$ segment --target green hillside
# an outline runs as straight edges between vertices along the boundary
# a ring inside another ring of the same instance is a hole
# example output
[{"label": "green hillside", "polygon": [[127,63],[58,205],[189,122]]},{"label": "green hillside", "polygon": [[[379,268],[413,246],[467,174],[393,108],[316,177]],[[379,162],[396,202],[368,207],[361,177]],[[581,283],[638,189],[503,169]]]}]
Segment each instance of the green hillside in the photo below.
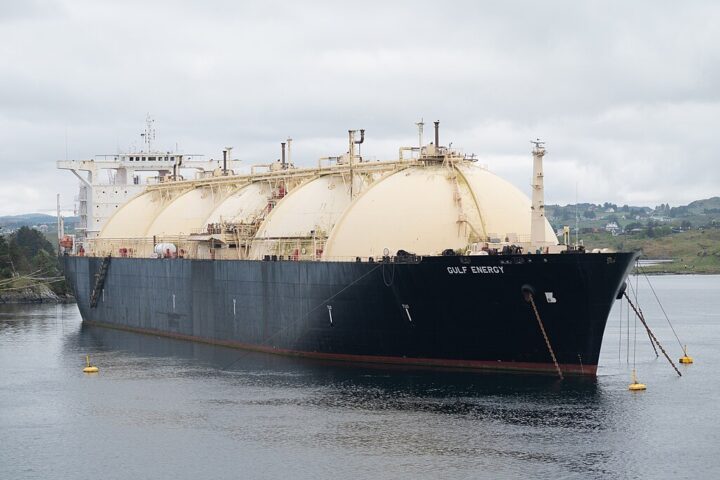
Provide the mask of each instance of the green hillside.
[{"label": "green hillside", "polygon": [[571,226],[573,233],[572,240],[580,239],[588,249],[607,247],[619,250],[641,250],[645,259],[673,260],[669,262],[646,267],[647,271],[675,273],[720,273],[720,196],[695,201],[683,206],[671,207],[667,204],[661,204],[653,208],[606,203],[602,204],[547,205],[547,216],[554,228],[558,229],[565,225]]},{"label": "green hillside", "polygon": [[613,236],[608,233],[587,234],[580,236],[588,249],[607,247],[618,250],[631,251],[642,250],[644,259],[651,259],[672,260],[672,262],[644,267],[648,272],[665,273],[720,273],[720,229],[710,230],[691,230],[654,238],[650,238],[639,236]]},{"label": "green hillside", "polygon": [[[50,215],[38,213],[4,216],[0,216],[0,235],[11,233],[24,226],[29,227],[33,227],[46,226],[48,231],[56,231],[57,217]],[[70,216],[64,218],[66,230],[72,230],[79,220],[79,217]]]}]

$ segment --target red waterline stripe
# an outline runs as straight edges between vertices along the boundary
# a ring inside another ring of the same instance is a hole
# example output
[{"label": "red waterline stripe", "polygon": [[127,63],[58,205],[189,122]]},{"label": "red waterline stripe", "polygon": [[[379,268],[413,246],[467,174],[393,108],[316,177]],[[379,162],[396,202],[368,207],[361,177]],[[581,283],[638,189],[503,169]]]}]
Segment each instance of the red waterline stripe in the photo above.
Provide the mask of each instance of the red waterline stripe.
[{"label": "red waterline stripe", "polygon": [[[320,352],[309,352],[257,345],[228,340],[222,340],[151,329],[84,320],[85,324],[143,334],[161,336],[176,339],[245,350],[287,356],[357,363],[399,365],[416,367],[445,368],[468,370],[492,370],[497,371],[557,374],[554,365],[550,363],[465,360],[386,356],[324,353]],[[597,365],[559,364],[563,374],[573,375],[596,376]]]}]

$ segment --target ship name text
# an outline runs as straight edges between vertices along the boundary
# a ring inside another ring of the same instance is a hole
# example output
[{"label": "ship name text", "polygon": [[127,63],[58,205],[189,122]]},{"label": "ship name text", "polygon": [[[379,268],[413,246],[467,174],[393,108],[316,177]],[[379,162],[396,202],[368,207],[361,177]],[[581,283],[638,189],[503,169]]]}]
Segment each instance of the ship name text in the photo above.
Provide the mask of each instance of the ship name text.
[{"label": "ship name text", "polygon": [[448,274],[454,275],[463,274],[504,274],[504,266],[450,266],[447,269]]}]

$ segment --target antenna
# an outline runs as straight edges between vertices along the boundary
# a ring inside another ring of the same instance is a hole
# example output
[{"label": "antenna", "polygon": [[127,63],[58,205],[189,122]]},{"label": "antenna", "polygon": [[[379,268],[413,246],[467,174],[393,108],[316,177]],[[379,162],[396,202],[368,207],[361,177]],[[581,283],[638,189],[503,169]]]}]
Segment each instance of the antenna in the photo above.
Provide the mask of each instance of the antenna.
[{"label": "antenna", "polygon": [[153,147],[152,143],[156,137],[156,132],[154,126],[154,120],[148,112],[146,119],[146,123],[145,130],[140,134],[147,149],[147,152],[151,152]]},{"label": "antenna", "polygon": [[540,141],[540,139],[539,138],[534,141],[530,141],[530,143],[534,145],[536,149],[544,149],[545,143],[544,141]]}]

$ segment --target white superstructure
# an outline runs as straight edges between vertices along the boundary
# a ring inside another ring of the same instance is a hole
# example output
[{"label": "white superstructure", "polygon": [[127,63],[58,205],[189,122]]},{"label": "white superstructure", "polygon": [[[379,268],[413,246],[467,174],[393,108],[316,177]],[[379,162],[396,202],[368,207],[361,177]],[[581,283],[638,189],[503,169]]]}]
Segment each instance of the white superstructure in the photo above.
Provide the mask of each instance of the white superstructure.
[{"label": "white superstructure", "polygon": [[[156,136],[153,119],[148,116],[145,129],[141,136],[143,140],[143,148],[135,152],[110,155],[99,155],[89,160],[66,160],[57,162],[57,168],[70,170],[80,181],[79,193],[76,199],[76,213],[80,218],[76,231],[77,247],[84,245],[88,239],[95,238],[112,215],[132,198],[144,191],[148,184],[181,179],[181,169],[194,169],[196,178],[213,174],[219,175],[231,173],[240,161],[227,159],[229,148],[224,151],[226,158],[224,166],[222,161],[204,160],[201,155],[186,154],[170,151],[161,151],[152,146]],[[139,172],[154,172],[156,175],[144,176]]]}]

